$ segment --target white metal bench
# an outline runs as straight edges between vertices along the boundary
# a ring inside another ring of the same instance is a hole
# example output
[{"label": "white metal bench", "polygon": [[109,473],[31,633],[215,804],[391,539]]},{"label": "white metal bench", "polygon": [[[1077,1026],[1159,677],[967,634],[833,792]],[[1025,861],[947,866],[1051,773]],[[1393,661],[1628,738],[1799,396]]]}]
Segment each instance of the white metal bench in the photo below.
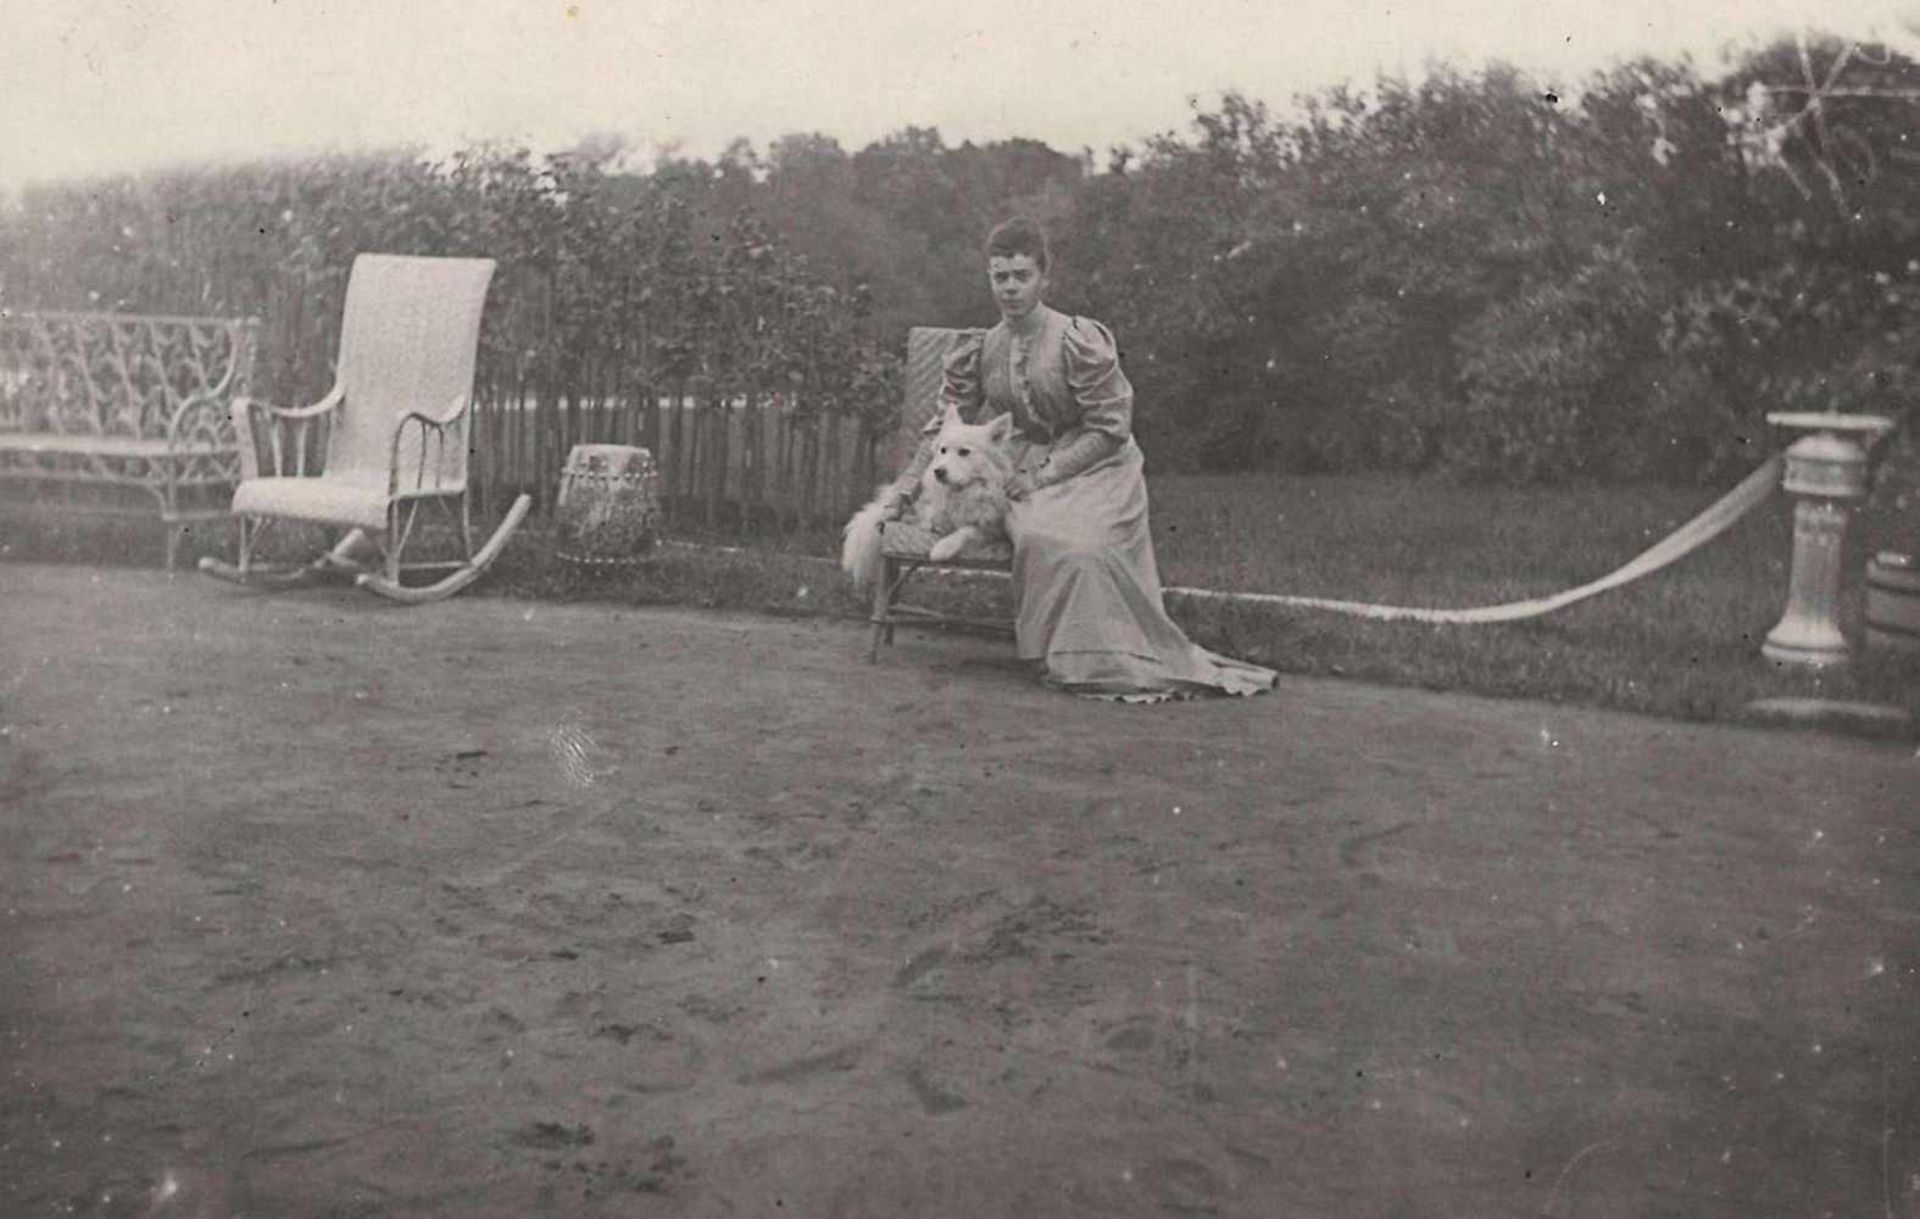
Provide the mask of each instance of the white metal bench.
[{"label": "white metal bench", "polygon": [[0,310],[0,482],[26,487],[26,497],[7,496],[9,503],[81,513],[151,516],[155,506],[166,530],[166,566],[174,566],[181,522],[224,519],[228,494],[241,476],[238,444],[231,420],[233,403],[249,391],[259,328],[257,319]]}]

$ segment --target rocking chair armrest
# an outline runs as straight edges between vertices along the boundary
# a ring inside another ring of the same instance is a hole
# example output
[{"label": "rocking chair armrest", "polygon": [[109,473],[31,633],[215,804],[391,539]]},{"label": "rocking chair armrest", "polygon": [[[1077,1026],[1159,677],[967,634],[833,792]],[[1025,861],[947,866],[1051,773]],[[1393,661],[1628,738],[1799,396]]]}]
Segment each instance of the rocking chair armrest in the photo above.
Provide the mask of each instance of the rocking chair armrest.
[{"label": "rocking chair armrest", "polygon": [[470,411],[472,404],[472,396],[467,393],[458,393],[451,398],[446,408],[438,416],[422,411],[409,412],[403,419],[402,423],[413,418],[437,428],[442,428],[458,422]]},{"label": "rocking chair armrest", "polygon": [[348,388],[337,382],[332,389],[327,391],[325,397],[310,407],[266,407],[276,418],[312,418],[340,409],[340,405],[348,396]]},{"label": "rocking chair armrest", "polygon": [[[330,392],[318,402],[304,408],[285,408],[248,396],[237,397],[232,404],[232,419],[240,450],[242,478],[248,479],[259,477],[260,432],[264,431],[265,447],[271,459],[273,476],[304,475],[308,448],[307,437],[314,421],[338,409],[344,400],[344,385],[336,384]],[[293,434],[293,452],[287,452],[284,435],[290,428]],[[256,425],[256,411],[264,416],[262,429]]]},{"label": "rocking chair armrest", "polygon": [[[389,495],[396,495],[407,489],[415,491],[448,488],[464,483],[464,476],[457,482],[447,479],[444,467],[448,452],[449,432],[469,416],[472,406],[471,394],[459,393],[450,400],[445,410],[437,415],[418,410],[408,412],[396,422],[389,447]],[[409,425],[419,426],[421,435],[419,452],[411,488],[403,486],[402,445]],[[430,440],[437,442],[436,457],[429,472],[428,449]],[[456,438],[455,442],[464,445],[464,440]]]},{"label": "rocking chair armrest", "polygon": [[248,398],[239,400],[259,407],[267,412],[276,421],[314,418],[337,409],[344,399],[344,385],[336,383],[326,396],[312,405],[301,408],[285,408]]}]

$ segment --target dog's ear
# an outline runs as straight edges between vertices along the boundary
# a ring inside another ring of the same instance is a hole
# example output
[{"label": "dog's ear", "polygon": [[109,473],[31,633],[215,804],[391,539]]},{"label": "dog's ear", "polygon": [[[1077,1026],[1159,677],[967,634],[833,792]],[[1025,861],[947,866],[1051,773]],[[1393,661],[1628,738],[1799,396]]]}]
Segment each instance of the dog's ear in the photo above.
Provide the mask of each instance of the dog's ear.
[{"label": "dog's ear", "polygon": [[960,414],[957,404],[949,400],[945,404],[942,416],[942,427],[954,427],[963,425],[964,421]]},{"label": "dog's ear", "polygon": [[1013,424],[1013,415],[1009,412],[999,415],[988,424],[988,436],[990,443],[998,447],[1004,447],[1011,437]]}]

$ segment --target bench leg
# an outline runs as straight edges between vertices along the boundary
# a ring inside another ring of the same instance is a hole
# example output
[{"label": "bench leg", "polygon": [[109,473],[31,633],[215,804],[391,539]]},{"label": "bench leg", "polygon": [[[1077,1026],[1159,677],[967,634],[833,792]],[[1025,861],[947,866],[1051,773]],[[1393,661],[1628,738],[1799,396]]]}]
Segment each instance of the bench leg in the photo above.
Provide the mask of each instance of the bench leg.
[{"label": "bench leg", "polygon": [[871,618],[872,626],[868,655],[868,663],[877,663],[879,651],[883,641],[891,648],[893,641],[893,627],[891,610],[896,591],[898,561],[885,557],[876,584]]},{"label": "bench leg", "polygon": [[168,462],[165,467],[166,481],[158,494],[165,537],[165,570],[170,575],[175,570],[179,541],[180,522],[177,516],[180,494],[175,482],[176,472],[172,463]]}]

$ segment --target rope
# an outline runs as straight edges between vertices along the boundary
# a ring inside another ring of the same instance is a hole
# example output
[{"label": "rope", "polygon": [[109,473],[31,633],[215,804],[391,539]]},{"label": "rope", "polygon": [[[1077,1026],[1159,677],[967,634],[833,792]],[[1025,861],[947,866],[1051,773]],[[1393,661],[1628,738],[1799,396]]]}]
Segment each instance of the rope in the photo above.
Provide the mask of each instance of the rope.
[{"label": "rope", "polygon": [[[1675,562],[1721,534],[1766,500],[1780,483],[1783,458],[1777,454],[1757,468],[1727,494],[1653,546],[1618,569],[1590,583],[1551,596],[1484,607],[1453,609],[1391,606],[1326,598],[1177,587],[1164,588],[1165,596],[1315,609],[1384,621],[1414,621],[1441,624],[1481,624],[1507,622],[1541,616],[1641,578]],[[764,551],[663,540],[661,546],[749,557],[764,557]],[[951,569],[935,567],[922,570],[942,574],[1005,577],[1008,573],[990,569]],[[790,557],[823,564],[837,561],[796,554]]]},{"label": "rope", "polygon": [[1552,596],[1477,608],[1443,609],[1390,606],[1322,598],[1253,593],[1239,593],[1173,587],[1164,591],[1171,595],[1323,610],[1385,621],[1407,620],[1441,624],[1479,624],[1505,622],[1541,616],[1645,576],[1673,563],[1725,531],[1770,496],[1779,483],[1783,458],[1777,454],[1751,473],[1729,493],[1633,560],[1602,578]]}]

